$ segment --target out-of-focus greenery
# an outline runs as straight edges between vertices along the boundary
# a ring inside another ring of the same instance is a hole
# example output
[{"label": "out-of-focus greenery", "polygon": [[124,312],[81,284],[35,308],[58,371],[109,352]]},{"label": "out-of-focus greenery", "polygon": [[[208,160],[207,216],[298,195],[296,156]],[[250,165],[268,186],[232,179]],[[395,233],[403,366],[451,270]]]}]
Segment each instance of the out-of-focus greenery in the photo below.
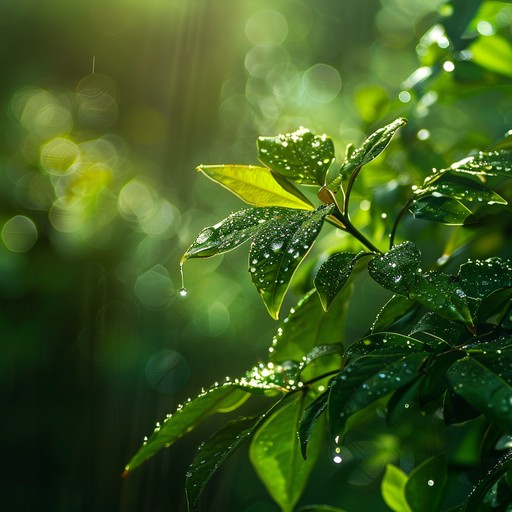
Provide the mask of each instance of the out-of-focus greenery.
[{"label": "out-of-focus greenery", "polygon": [[[205,180],[196,179],[194,168],[202,163],[256,163],[255,137],[294,130],[301,125],[332,135],[337,149],[358,141],[383,119],[405,115],[410,123],[403,133],[404,148],[371,165],[381,169],[379,179],[364,183],[373,190],[373,205],[361,193],[356,222],[369,224],[427,172],[497,142],[512,126],[512,5],[508,2],[401,0],[366,1],[246,0],[100,0],[5,0],[0,3],[0,53],[2,62],[0,140],[0,395],[2,399],[4,452],[0,504],[4,510],[183,510],[183,478],[201,431],[177,451],[157,456],[150,467],[122,482],[120,471],[156,417],[161,417],[204,385],[249,366],[265,353],[274,328],[251,285],[240,256],[189,263],[185,275],[188,297],[180,299],[179,257],[202,226],[221,220],[236,201]],[[273,511],[275,507],[240,455],[227,466],[221,480],[210,484],[211,510]],[[326,465],[323,483],[328,493],[346,493],[348,503],[357,503],[357,496],[381,467],[382,450],[359,440],[350,455],[365,461],[348,480],[347,489],[338,489],[340,469]],[[362,302],[349,319],[352,333],[380,307]],[[502,246],[503,234],[492,232],[480,242],[483,249]],[[421,251],[434,254],[446,239],[433,240],[430,230]],[[395,458],[398,448],[384,437],[379,443]],[[327,238],[322,250],[344,241]],[[460,28],[470,20],[463,38]],[[403,230],[419,228],[405,222]],[[439,25],[441,15],[451,22]]]}]

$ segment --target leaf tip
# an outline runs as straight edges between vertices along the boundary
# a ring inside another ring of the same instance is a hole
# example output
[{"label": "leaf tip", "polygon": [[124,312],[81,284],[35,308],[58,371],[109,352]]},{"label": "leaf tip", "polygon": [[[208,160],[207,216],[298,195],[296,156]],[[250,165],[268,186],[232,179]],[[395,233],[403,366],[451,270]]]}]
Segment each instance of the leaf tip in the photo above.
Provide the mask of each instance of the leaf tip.
[{"label": "leaf tip", "polygon": [[125,478],[129,475],[130,471],[129,466],[126,466],[124,470],[121,474],[121,478]]}]

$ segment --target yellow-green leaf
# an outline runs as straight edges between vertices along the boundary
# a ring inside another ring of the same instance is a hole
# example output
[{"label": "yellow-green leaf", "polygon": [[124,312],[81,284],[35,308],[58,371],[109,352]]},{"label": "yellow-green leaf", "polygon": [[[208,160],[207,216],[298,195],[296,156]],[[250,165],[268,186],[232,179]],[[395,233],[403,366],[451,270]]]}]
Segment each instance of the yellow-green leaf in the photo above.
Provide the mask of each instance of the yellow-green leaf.
[{"label": "yellow-green leaf", "polygon": [[291,187],[283,188],[274,177],[268,168],[249,165],[201,165],[196,169],[229,190],[246,203],[259,207],[266,207],[275,206],[306,210],[314,209],[312,205],[303,194],[296,189]]}]

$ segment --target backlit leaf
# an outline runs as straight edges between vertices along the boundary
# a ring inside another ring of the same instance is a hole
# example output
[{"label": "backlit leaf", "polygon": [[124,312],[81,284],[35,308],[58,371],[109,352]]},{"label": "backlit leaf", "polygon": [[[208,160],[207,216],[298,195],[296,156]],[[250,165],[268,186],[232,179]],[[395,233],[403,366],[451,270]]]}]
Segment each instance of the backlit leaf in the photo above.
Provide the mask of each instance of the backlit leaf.
[{"label": "backlit leaf", "polygon": [[412,511],[405,497],[405,486],[408,478],[405,472],[392,464],[388,464],[381,484],[381,490],[382,496],[387,505],[395,512],[412,512]]},{"label": "backlit leaf", "polygon": [[133,470],[164,447],[168,447],[193,429],[206,418],[215,413],[232,411],[243,404],[251,394],[231,384],[225,384],[210,389],[184,405],[179,407],[175,413],[167,416],[162,425],[158,424],[153,432],[125,467],[125,473]]},{"label": "backlit leaf", "polygon": [[401,319],[409,314],[412,309],[416,306],[416,303],[403,296],[398,295],[394,295],[383,307],[378,314],[376,319],[371,329],[372,332],[379,332],[387,330]]},{"label": "backlit leaf", "polygon": [[259,160],[266,165],[276,173],[299,183],[323,185],[327,171],[334,160],[335,154],[333,141],[325,135],[315,135],[305,128],[301,128],[295,132],[273,137],[259,137],[257,142]]},{"label": "backlit leaf", "polygon": [[472,214],[471,210],[457,200],[450,197],[442,196],[437,197],[432,195],[430,196],[424,196],[414,200],[410,205],[409,209],[416,218],[433,222],[437,222],[449,225],[464,225]]},{"label": "backlit leaf", "polygon": [[321,431],[315,432],[310,441],[311,455],[306,461],[301,456],[299,442],[297,436],[298,423],[304,406],[304,395],[301,394],[292,401],[275,412],[255,434],[251,443],[249,452],[251,461],[260,479],[266,487],[269,493],[283,512],[292,512],[303,491],[316,461],[316,457],[320,453]]},{"label": "backlit leaf", "polygon": [[273,176],[269,168],[247,165],[202,165],[196,169],[201,172],[214,181],[222,185],[248,204],[259,207],[271,207],[275,206],[282,207],[306,210],[312,210],[313,206],[306,200],[301,193],[299,198],[283,188]]},{"label": "backlit leaf", "polygon": [[451,165],[448,169],[438,171],[445,172],[454,171],[476,175],[496,176],[498,175],[505,176],[509,176],[512,171],[512,149],[501,149],[496,151],[484,152],[480,152],[473,156],[464,159]]},{"label": "backlit leaf", "polygon": [[264,229],[257,234],[252,243],[249,256],[249,268],[253,282],[261,296],[271,316],[276,319],[293,275],[295,271],[307,254],[318,236],[325,217],[333,210],[333,204],[319,207],[312,212],[301,210],[284,209],[269,222],[265,225]]},{"label": "backlit leaf", "polygon": [[326,411],[329,395],[329,391],[325,391],[320,395],[307,407],[305,409],[301,418],[300,419],[298,427],[298,435],[300,443],[302,458],[307,459],[307,447],[311,437],[313,430],[319,418]]},{"label": "backlit leaf", "polygon": [[490,36],[480,37],[469,47],[472,55],[472,61],[489,70],[503,75],[508,77],[512,77],[512,46],[508,40],[496,34]]},{"label": "backlit leaf", "polygon": [[197,506],[199,498],[207,483],[223,462],[247,440],[252,433],[254,426],[260,418],[260,416],[245,418],[239,418],[230,422],[223,428],[212,436],[208,441],[199,447],[199,452],[186,475],[186,491],[189,510],[195,510]]}]

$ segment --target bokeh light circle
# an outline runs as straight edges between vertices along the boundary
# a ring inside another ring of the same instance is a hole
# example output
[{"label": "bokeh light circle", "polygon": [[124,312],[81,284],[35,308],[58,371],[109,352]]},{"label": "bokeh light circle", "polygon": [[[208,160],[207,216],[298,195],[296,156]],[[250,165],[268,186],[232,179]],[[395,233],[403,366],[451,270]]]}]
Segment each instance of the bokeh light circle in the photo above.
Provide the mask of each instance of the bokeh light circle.
[{"label": "bokeh light circle", "polygon": [[148,359],[145,370],[146,377],[151,387],[161,393],[173,393],[179,390],[189,378],[189,367],[187,362],[183,355],[174,350],[168,349],[162,349],[154,354]]},{"label": "bokeh light circle", "polygon": [[2,228],[1,237],[3,242],[7,249],[14,253],[23,253],[28,251],[33,247],[37,240],[38,236],[37,228],[34,222],[28,217],[21,215],[16,215],[7,221]]},{"label": "bokeh light circle", "polygon": [[245,29],[246,36],[250,42],[256,45],[273,46],[279,46],[285,41],[288,34],[288,25],[284,16],[275,10],[265,9],[253,14],[247,21]]},{"label": "bokeh light circle", "polygon": [[319,103],[329,103],[337,96],[341,89],[342,83],[340,75],[334,67],[322,63],[318,63],[309,68],[304,74],[303,81],[304,91],[308,98],[313,101]]}]

